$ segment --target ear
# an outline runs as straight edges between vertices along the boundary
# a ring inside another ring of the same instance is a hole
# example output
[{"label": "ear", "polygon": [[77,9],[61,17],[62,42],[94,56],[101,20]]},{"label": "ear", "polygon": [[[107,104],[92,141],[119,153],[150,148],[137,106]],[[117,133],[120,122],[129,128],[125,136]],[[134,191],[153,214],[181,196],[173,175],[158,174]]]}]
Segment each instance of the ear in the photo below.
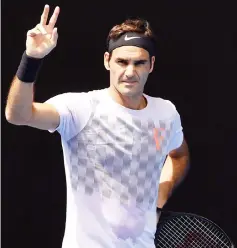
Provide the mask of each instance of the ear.
[{"label": "ear", "polygon": [[154,67],[155,60],[155,56],[152,56],[151,61],[151,67],[149,73],[151,73],[153,71]]},{"label": "ear", "polygon": [[110,70],[109,63],[109,56],[110,56],[108,52],[105,52],[104,55],[104,65],[107,70]]}]

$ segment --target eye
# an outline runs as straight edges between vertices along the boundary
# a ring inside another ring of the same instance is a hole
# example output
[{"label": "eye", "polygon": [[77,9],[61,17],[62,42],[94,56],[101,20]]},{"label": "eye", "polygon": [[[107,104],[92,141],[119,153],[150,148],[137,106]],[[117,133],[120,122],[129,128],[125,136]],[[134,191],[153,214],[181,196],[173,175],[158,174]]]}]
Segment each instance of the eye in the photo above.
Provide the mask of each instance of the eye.
[{"label": "eye", "polygon": [[125,60],[118,60],[117,63],[123,66],[127,65],[129,63]]},{"label": "eye", "polygon": [[143,65],[147,62],[142,60],[140,61],[135,62],[135,66]]}]

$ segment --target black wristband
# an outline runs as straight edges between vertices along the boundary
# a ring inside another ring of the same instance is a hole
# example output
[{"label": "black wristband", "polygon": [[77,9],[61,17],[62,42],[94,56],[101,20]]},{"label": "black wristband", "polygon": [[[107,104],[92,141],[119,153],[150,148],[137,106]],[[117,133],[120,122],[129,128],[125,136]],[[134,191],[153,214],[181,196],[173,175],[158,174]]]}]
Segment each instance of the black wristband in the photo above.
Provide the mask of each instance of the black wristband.
[{"label": "black wristband", "polygon": [[20,80],[26,83],[32,83],[36,81],[38,73],[40,69],[43,59],[44,58],[40,59],[34,58],[27,55],[25,51],[22,56],[22,58],[16,74],[16,75],[19,79]]}]

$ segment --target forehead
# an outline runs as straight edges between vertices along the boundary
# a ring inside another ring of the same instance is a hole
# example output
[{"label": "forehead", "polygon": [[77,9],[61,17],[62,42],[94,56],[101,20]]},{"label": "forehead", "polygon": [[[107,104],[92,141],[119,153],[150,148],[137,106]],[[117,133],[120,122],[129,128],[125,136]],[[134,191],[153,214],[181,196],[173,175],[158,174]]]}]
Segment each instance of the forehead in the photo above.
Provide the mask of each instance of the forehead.
[{"label": "forehead", "polygon": [[121,46],[123,47],[119,47],[113,50],[113,54],[112,56],[114,59],[119,58],[127,59],[132,60],[148,60],[149,58],[149,52],[144,49],[139,47],[133,46]]}]

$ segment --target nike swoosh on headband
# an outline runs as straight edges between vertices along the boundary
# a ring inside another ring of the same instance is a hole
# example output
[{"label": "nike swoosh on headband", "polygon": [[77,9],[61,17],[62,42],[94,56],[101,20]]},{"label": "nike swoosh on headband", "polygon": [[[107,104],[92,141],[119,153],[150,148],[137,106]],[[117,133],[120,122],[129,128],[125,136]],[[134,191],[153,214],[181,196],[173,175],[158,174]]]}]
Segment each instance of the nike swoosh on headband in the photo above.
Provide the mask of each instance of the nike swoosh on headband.
[{"label": "nike swoosh on headband", "polygon": [[133,39],[138,38],[142,38],[140,37],[127,37],[127,34],[124,39],[127,41]]}]

